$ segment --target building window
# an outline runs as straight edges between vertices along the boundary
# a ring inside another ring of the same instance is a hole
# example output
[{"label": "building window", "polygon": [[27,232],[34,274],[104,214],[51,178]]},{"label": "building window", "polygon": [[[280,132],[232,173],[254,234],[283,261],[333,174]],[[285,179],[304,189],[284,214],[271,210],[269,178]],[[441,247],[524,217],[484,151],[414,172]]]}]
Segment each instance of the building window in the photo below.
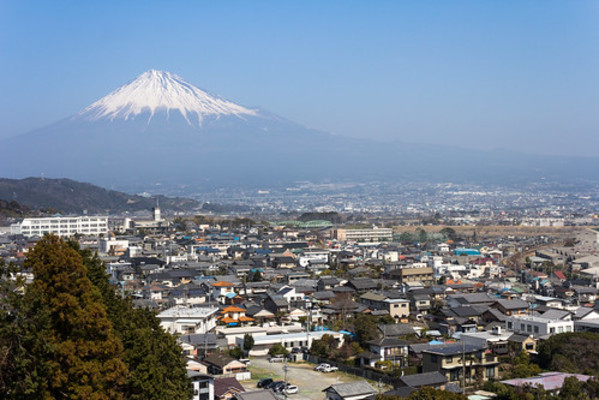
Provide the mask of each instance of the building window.
[{"label": "building window", "polygon": [[512,329],[513,325],[514,324],[510,321],[507,322],[507,327],[508,329]]},{"label": "building window", "polygon": [[534,333],[538,334],[539,332],[539,328],[538,326],[534,326]]},{"label": "building window", "polygon": [[495,368],[493,367],[487,367],[485,373],[487,378],[494,378],[495,376]]},{"label": "building window", "polygon": [[449,380],[453,382],[454,381],[459,381],[460,379],[460,370],[458,369],[456,370],[451,370],[450,373],[450,378]]}]

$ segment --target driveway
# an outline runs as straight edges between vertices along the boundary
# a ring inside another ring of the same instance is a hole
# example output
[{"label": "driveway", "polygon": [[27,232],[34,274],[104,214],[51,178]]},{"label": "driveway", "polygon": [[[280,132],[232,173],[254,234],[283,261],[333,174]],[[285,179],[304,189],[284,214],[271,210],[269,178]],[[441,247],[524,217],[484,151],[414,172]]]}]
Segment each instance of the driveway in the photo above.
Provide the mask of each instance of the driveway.
[{"label": "driveway", "polygon": [[[325,397],[322,390],[326,388],[332,384],[360,380],[361,378],[341,372],[328,373],[324,373],[313,371],[314,364],[302,362],[303,363],[287,363],[287,378],[290,383],[299,386],[299,394],[288,395],[289,400],[323,400]],[[270,363],[267,358],[252,358],[250,369],[252,372],[252,381],[247,381],[241,382],[247,391],[256,390],[256,383],[259,379],[270,377],[276,380],[284,380],[284,363]]]}]

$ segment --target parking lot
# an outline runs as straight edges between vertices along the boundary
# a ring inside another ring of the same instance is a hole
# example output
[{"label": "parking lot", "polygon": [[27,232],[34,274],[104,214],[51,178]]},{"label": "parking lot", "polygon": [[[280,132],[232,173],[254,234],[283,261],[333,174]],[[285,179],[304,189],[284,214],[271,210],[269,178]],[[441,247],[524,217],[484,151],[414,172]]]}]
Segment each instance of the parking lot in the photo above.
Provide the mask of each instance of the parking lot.
[{"label": "parking lot", "polygon": [[[309,363],[287,363],[287,376],[290,383],[299,386],[299,394],[288,395],[288,398],[294,400],[321,400],[325,397],[322,390],[335,383],[348,382],[362,379],[357,377],[343,373],[336,372],[332,373],[324,373],[313,371],[314,365]],[[256,390],[256,382],[260,379],[269,377],[275,380],[284,380],[284,363],[270,363],[267,358],[253,358],[251,361],[252,381],[242,382],[247,391]]]}]

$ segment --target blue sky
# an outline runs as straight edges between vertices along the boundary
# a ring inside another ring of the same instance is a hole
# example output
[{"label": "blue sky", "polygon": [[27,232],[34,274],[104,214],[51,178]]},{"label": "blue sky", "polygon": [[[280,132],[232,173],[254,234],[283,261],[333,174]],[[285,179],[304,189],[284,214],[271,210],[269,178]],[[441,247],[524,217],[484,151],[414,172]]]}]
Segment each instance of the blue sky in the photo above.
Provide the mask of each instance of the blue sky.
[{"label": "blue sky", "polygon": [[62,2],[0,1],[0,137],[12,136],[54,122],[78,111],[148,69],[161,69],[176,73],[191,83],[246,106],[259,106],[307,126],[347,136],[459,146],[473,148],[504,148],[533,153],[597,156],[599,140],[599,1],[274,1]]}]

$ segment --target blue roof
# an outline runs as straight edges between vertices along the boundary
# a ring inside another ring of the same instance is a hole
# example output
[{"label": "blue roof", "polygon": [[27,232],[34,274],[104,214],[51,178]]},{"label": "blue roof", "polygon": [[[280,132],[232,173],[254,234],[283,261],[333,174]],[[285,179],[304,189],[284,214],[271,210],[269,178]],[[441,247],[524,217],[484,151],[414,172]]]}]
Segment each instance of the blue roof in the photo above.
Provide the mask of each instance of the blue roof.
[{"label": "blue roof", "polygon": [[457,343],[455,344],[447,344],[444,346],[435,347],[434,349],[430,349],[424,350],[426,352],[444,355],[462,354],[462,352],[470,352],[479,351],[483,349],[479,346],[475,346],[470,344],[461,344]]},{"label": "blue roof", "polygon": [[314,331],[325,331],[330,330],[329,328],[321,326],[316,326],[315,328],[314,326]]},{"label": "blue roof", "polygon": [[464,248],[457,248],[453,251],[455,255],[459,255],[463,254],[470,255],[481,255],[480,251],[476,249]]},{"label": "blue roof", "polygon": [[216,252],[216,253],[220,252],[220,250],[206,246],[201,246],[203,247],[198,247],[196,251],[199,251],[214,252],[212,253]]}]

